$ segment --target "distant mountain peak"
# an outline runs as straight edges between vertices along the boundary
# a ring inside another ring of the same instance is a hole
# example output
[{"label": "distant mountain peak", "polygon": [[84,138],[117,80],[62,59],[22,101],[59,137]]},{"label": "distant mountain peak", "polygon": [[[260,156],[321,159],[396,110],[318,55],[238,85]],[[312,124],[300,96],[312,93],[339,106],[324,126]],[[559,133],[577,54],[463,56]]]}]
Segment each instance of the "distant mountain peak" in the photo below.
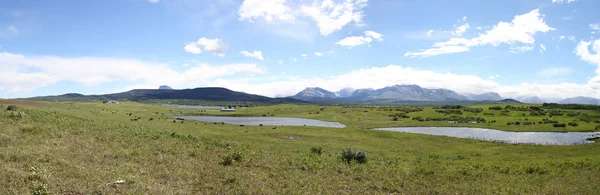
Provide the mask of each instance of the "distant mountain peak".
[{"label": "distant mountain peak", "polygon": [[162,85],[158,87],[160,88],[158,89],[163,90],[172,90],[174,89],[167,85]]},{"label": "distant mountain peak", "polygon": [[485,93],[479,94],[467,93],[461,94],[465,96],[470,100],[477,101],[497,101],[502,100],[502,98],[498,93],[494,92],[487,92]]},{"label": "distant mountain peak", "polygon": [[303,100],[319,99],[326,98],[335,98],[338,96],[334,93],[326,90],[319,87],[308,87],[298,93],[294,96],[292,96],[293,98]]}]

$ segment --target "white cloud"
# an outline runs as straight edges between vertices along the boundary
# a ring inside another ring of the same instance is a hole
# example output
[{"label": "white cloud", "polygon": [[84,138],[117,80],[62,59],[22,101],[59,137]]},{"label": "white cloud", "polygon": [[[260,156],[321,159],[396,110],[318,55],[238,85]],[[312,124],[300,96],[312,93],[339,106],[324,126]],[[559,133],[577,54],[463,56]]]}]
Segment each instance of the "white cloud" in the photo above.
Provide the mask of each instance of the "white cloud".
[{"label": "white cloud", "polygon": [[189,43],[184,46],[184,50],[187,52],[194,54],[201,54],[202,52],[202,51],[199,45],[195,42],[190,42],[192,43]]},{"label": "white cloud", "polygon": [[297,58],[294,57],[290,59],[290,62],[297,62]]},{"label": "white cloud", "polygon": [[534,46],[532,45],[527,45],[523,46],[514,46],[509,48],[509,52],[512,53],[522,53],[533,50],[534,48]]},{"label": "white cloud", "polygon": [[148,2],[153,3],[158,3],[161,1],[159,0],[147,0]]},{"label": "white cloud", "polygon": [[488,77],[491,81],[492,80],[502,77],[498,74]]},{"label": "white cloud", "polygon": [[201,54],[203,50],[217,56],[224,57],[225,53],[228,48],[228,46],[220,39],[210,39],[203,37],[198,40],[198,41],[189,43],[184,46],[184,50],[187,52],[195,54]]},{"label": "white cloud", "polygon": [[308,55],[306,54],[301,54],[301,58],[302,57],[305,59],[307,59]]},{"label": "white cloud", "polygon": [[248,20],[252,23],[254,19],[260,18],[264,18],[267,22],[280,21],[293,21],[295,18],[291,8],[286,5],[285,6],[286,0],[244,0],[238,11],[239,20]]},{"label": "white cloud", "polygon": [[250,57],[255,58],[259,60],[264,60],[263,55],[262,57],[262,52],[260,51],[249,52],[247,51],[243,51],[241,52],[240,53],[240,54],[246,56],[246,57]]},{"label": "white cloud", "polygon": [[[511,22],[500,22],[491,29],[470,39],[460,38],[453,38],[445,42],[439,42],[434,44],[432,48],[415,52],[409,52],[405,53],[405,56],[410,57],[426,57],[443,54],[469,51],[469,47],[481,46],[485,45],[498,46],[501,44],[505,44],[512,45],[516,43],[525,44],[532,48],[535,42],[534,35],[538,32],[545,32],[553,30],[555,29],[548,26],[543,19],[543,15],[540,14],[538,8],[525,14],[515,16]],[[517,49],[526,49],[523,47],[514,47]]]},{"label": "white cloud", "polygon": [[559,3],[560,4],[565,3],[569,3],[577,1],[575,0],[552,0],[552,3]]},{"label": "white cloud", "polygon": [[379,41],[383,41],[383,35],[373,31],[366,31],[364,32],[367,37],[370,37],[374,39]]},{"label": "white cloud", "polygon": [[543,53],[547,50],[545,46],[543,45],[545,44],[540,44],[540,52]]},{"label": "white cloud", "polygon": [[319,52],[315,52],[314,55],[317,56],[323,56],[323,53]]},{"label": "white cloud", "polygon": [[538,72],[538,75],[545,77],[552,77],[563,76],[568,75],[572,73],[572,69],[567,67],[550,67],[552,68],[548,68],[541,70],[543,71]]},{"label": "white cloud", "polygon": [[349,36],[335,43],[335,44],[351,48],[352,47],[361,45],[366,44],[370,44],[374,39],[379,41],[383,41],[383,35],[373,31],[366,31],[364,32],[365,36]]},{"label": "white cloud", "polygon": [[304,17],[308,18],[315,22],[320,34],[326,36],[341,29],[349,23],[354,23],[358,25],[362,25],[362,19],[364,16],[362,9],[367,6],[367,0],[345,0],[339,3],[332,0],[316,0],[309,4],[302,4],[307,1],[268,0],[244,0],[238,11],[239,19],[242,21],[247,20],[251,22],[261,18],[268,23],[296,23]]},{"label": "white cloud", "polygon": [[455,28],[455,30],[451,33],[454,35],[459,37],[463,35],[469,28],[470,27],[468,23],[467,23],[463,25],[461,25],[459,26]]},{"label": "white cloud", "polygon": [[[37,88],[51,85],[61,81],[67,81],[89,85],[96,85],[111,82],[140,82],[149,85],[157,86],[165,84],[175,87],[181,88],[186,87],[196,87],[216,78],[239,73],[247,73],[260,74],[266,72],[254,64],[230,64],[217,66],[205,64],[195,64],[184,70],[179,70],[168,64],[145,62],[129,59],[85,57],[68,58],[53,56],[28,56],[3,52],[0,52],[0,91],[14,93],[33,90]],[[34,72],[24,70],[36,70]]]},{"label": "white cloud", "polygon": [[[586,62],[597,66],[596,72],[596,76],[592,78],[588,81],[588,85],[593,86],[596,90],[600,90],[600,39],[596,39],[598,40],[590,41],[580,41],[575,50],[576,55],[580,57],[581,59],[582,60]],[[592,50],[591,52],[589,46],[592,46]]]},{"label": "white cloud", "polygon": [[600,23],[595,23],[597,24],[589,24],[590,29],[595,30],[600,30]]},{"label": "white cloud", "polygon": [[426,33],[428,37],[432,36],[432,32],[433,34],[434,30],[428,30],[427,33]]},{"label": "white cloud", "polygon": [[282,64],[281,65],[285,63],[281,60],[278,60],[278,64]]},{"label": "white cloud", "polygon": [[[598,40],[590,41],[580,41],[575,50],[576,55],[580,57],[583,61],[596,65],[600,67],[600,39],[596,39]],[[592,46],[592,50],[590,53],[589,47]],[[600,73],[600,69],[597,71],[599,75]]]},{"label": "white cloud", "polygon": [[331,50],[327,52],[330,54],[334,54],[336,52],[332,50]]}]

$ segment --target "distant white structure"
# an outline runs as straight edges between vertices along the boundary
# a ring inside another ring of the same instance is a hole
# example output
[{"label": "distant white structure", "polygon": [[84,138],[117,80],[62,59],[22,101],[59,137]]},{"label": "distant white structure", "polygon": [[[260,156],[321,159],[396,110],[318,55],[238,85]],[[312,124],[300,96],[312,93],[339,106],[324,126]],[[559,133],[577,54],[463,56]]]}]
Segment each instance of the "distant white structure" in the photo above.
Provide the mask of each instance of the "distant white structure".
[{"label": "distant white structure", "polygon": [[103,101],[104,104],[120,104],[120,102],[118,101],[112,100],[108,100],[110,101]]},{"label": "distant white structure", "polygon": [[234,108],[223,108],[222,107],[221,112],[234,112],[237,110]]}]

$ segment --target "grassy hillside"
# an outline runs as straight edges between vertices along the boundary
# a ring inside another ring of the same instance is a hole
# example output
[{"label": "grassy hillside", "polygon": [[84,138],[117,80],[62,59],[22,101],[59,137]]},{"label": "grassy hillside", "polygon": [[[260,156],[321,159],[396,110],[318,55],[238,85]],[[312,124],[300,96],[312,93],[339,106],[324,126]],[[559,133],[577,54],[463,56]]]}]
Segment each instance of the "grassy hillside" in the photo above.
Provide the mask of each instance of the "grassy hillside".
[{"label": "grassy hillside", "polygon": [[[194,111],[159,107],[129,102],[119,105],[106,105],[95,103],[12,102],[18,106],[17,111],[6,111],[7,104],[0,107],[0,194],[25,194],[39,192],[62,194],[117,194],[304,194],[308,193],[333,194],[387,194],[394,193],[417,194],[478,194],[489,193],[512,194],[516,193],[537,194],[588,194],[600,191],[600,181],[596,179],[600,171],[600,143],[570,146],[538,146],[495,143],[474,140],[369,130],[363,129],[377,126],[395,126],[409,120],[391,121],[387,111],[365,108],[328,107],[321,111],[321,107],[286,105],[241,109],[235,115],[273,114],[277,116],[302,116],[346,123],[350,127],[345,129],[306,127],[257,127],[226,125],[188,121],[174,123],[168,116]],[[347,147],[366,152],[369,161],[363,164],[353,161],[349,164],[341,159],[341,151]],[[437,115],[426,108],[421,114]],[[320,156],[317,149],[311,152],[312,147],[321,147],[323,151]],[[307,114],[318,110],[319,114]]]}]

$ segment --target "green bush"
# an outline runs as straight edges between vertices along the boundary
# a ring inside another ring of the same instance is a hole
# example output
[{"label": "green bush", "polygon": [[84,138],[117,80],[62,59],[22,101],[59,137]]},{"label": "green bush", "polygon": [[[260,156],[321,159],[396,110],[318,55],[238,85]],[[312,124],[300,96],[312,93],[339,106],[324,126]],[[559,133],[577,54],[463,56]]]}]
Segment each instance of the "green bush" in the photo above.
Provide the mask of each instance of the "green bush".
[{"label": "green bush", "polygon": [[227,166],[232,165],[234,160],[232,156],[227,156],[223,157],[223,158],[221,162],[222,165]]},{"label": "green bush", "polygon": [[320,155],[324,152],[323,151],[322,147],[312,147],[311,150],[311,152],[315,154]]},{"label": "green bush", "polygon": [[349,164],[354,160],[361,164],[365,163],[368,161],[367,157],[366,152],[360,151],[355,151],[350,148],[344,148],[341,155],[342,160]]},{"label": "green bush", "polygon": [[236,152],[233,154],[232,155],[233,160],[238,161],[239,161],[243,160],[244,156],[241,152]]},{"label": "green bush", "polygon": [[16,111],[17,110],[17,106],[15,105],[9,105],[6,110],[9,111]]}]

